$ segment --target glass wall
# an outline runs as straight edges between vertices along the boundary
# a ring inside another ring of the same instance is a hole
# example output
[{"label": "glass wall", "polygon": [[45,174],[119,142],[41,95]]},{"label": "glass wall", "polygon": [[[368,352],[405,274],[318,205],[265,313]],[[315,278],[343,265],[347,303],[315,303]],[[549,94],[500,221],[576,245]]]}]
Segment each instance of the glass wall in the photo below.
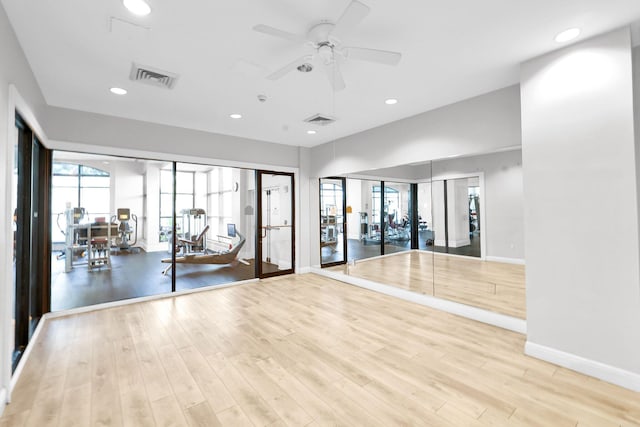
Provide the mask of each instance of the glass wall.
[{"label": "glass wall", "polygon": [[176,164],[176,237],[175,241],[176,257],[176,289],[181,290],[251,279],[256,277],[255,264],[255,208],[256,204],[255,183],[255,171],[237,168],[181,163]]},{"label": "glass wall", "polygon": [[167,162],[59,151],[53,153],[51,197],[52,201],[52,218],[51,237],[52,245],[51,310],[54,311],[143,296],[171,292],[171,278],[162,275],[161,259],[167,257],[167,243],[161,244],[160,235],[166,233],[159,224],[160,218],[161,172]]},{"label": "glass wall", "polygon": [[53,311],[77,307],[255,278],[256,194],[256,171],[244,169],[57,151],[53,154],[51,234],[52,250],[51,307]]}]

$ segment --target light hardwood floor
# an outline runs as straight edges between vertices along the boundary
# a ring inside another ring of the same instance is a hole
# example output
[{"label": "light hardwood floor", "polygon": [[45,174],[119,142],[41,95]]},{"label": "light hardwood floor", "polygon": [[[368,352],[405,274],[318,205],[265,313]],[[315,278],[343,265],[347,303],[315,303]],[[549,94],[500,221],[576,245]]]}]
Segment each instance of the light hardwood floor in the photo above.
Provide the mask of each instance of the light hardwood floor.
[{"label": "light hardwood floor", "polygon": [[398,426],[405,425],[428,426],[640,426],[640,393],[635,393],[523,355],[524,336],[318,276],[309,274],[278,278],[249,284],[48,320],[14,392],[14,401],[5,410],[0,426],[286,426]]},{"label": "light hardwood floor", "polygon": [[523,319],[526,319],[525,278],[525,266],[487,261],[469,257],[462,257],[413,251],[386,257],[358,261],[355,266],[339,266],[328,268],[330,270],[401,288],[422,294],[431,295]]}]

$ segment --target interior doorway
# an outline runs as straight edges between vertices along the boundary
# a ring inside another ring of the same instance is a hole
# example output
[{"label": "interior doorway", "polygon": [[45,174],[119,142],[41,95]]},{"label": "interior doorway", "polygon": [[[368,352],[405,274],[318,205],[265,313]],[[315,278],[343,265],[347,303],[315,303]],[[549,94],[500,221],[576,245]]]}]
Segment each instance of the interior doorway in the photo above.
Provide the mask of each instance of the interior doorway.
[{"label": "interior doorway", "polygon": [[257,171],[258,205],[258,223],[259,235],[257,271],[257,277],[264,278],[293,273],[295,266],[295,233],[294,220],[295,216],[294,201],[294,173],[267,171]]}]

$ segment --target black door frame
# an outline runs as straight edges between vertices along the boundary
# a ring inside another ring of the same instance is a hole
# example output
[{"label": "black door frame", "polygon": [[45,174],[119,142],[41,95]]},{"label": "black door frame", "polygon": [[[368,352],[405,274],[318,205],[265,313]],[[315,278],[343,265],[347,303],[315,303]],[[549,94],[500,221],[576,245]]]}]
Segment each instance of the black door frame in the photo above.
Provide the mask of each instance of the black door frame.
[{"label": "black door frame", "polygon": [[[291,172],[286,172],[263,170],[258,169],[256,172],[256,193],[257,199],[256,232],[256,260],[255,264],[256,272],[256,277],[261,279],[288,274],[293,274],[295,271],[295,221],[295,175]],[[288,176],[291,178],[291,188],[290,192],[291,196],[291,268],[289,269],[266,273],[262,271],[262,218],[262,174]]]},{"label": "black door frame", "polygon": [[319,197],[319,205],[322,206],[322,180],[325,179],[340,180],[342,187],[342,200],[343,222],[343,242],[342,246],[343,260],[327,263],[322,263],[322,246],[321,242],[322,228],[322,213],[319,211],[319,225],[320,239],[319,244],[321,268],[329,267],[346,264],[348,258],[347,249],[348,251],[347,238],[347,230],[346,209],[347,205],[346,200],[346,177],[326,177],[318,179],[319,191],[318,193]]},{"label": "black door frame", "polygon": [[12,361],[12,371],[15,369],[43,314],[50,311],[51,275],[50,206],[52,152],[43,145],[24,119],[15,111],[15,124],[17,132],[17,186],[16,228],[15,311],[14,347]]}]

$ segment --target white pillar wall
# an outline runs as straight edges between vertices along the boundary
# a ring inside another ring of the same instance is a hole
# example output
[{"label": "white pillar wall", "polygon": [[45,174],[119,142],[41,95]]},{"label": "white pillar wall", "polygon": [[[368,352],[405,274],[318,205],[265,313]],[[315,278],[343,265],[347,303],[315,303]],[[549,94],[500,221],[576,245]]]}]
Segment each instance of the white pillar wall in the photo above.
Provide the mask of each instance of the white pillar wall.
[{"label": "white pillar wall", "polygon": [[471,245],[469,234],[469,213],[468,190],[468,178],[463,179],[456,179],[447,181],[448,186],[447,190],[448,216],[448,222],[449,246],[455,248]]},{"label": "white pillar wall", "polygon": [[640,283],[638,214],[635,154],[631,42],[629,28],[624,28],[559,50],[524,63],[521,68],[522,142],[525,212],[525,237],[527,297],[527,353],[633,389],[640,390]]}]

